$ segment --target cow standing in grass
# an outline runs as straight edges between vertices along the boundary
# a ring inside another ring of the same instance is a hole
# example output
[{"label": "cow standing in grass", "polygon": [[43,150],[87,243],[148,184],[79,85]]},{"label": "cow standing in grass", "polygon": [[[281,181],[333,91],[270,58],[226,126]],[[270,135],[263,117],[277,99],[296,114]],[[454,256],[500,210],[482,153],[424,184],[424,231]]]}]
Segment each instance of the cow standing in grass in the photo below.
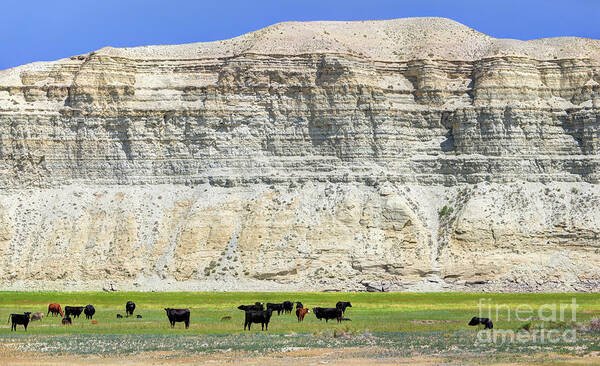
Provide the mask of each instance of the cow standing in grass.
[{"label": "cow standing in grass", "polygon": [[95,314],[95,309],[93,305],[89,304],[85,307],[84,312],[85,316],[86,314],[86,319],[92,319],[94,314]]},{"label": "cow standing in grass", "polygon": [[169,320],[172,328],[174,328],[176,322],[184,322],[185,324],[185,328],[187,329],[189,328],[190,318],[190,313],[189,309],[179,309],[165,308],[166,313]]},{"label": "cow standing in grass", "polygon": [[277,312],[278,317],[283,310],[284,312],[284,307],[282,303],[267,303],[267,310],[271,310],[272,312],[277,311]]},{"label": "cow standing in grass", "polygon": [[298,322],[302,322],[303,321],[306,314],[310,312],[311,311],[307,308],[298,308],[296,309],[296,313],[298,320]]},{"label": "cow standing in grass", "polygon": [[336,308],[340,309],[342,312],[343,315],[347,309],[345,308],[352,307],[351,303],[349,302],[341,302],[341,301],[336,303]]},{"label": "cow standing in grass", "polygon": [[48,306],[48,311],[47,315],[51,313],[52,313],[53,316],[61,315],[59,316],[63,317],[63,311],[60,305],[56,303],[50,303]]},{"label": "cow standing in grass", "polygon": [[285,301],[282,303],[283,307],[284,313],[290,313],[291,315],[294,306],[293,302],[289,301]]},{"label": "cow standing in grass", "polygon": [[244,330],[248,329],[249,331],[252,323],[261,323],[261,330],[268,330],[268,325],[270,321],[272,314],[272,310],[268,310],[264,311],[245,311],[245,317]]},{"label": "cow standing in grass", "polygon": [[11,331],[16,331],[16,326],[19,325],[23,325],[26,332],[28,325],[30,321],[30,316],[31,312],[26,312],[22,314],[10,314],[8,319],[11,324]]},{"label": "cow standing in grass", "polygon": [[132,301],[128,301],[126,304],[126,317],[133,316],[133,313],[136,307],[135,303]]},{"label": "cow standing in grass", "polygon": [[247,311],[263,311],[264,309],[263,304],[258,302],[253,305],[242,305],[238,306],[239,311],[240,310]]},{"label": "cow standing in grass", "polygon": [[72,314],[73,318],[79,318],[84,309],[84,307],[82,306],[65,306],[65,317],[70,317]]},{"label": "cow standing in grass", "polygon": [[338,323],[342,321],[342,310],[337,308],[326,308],[316,307],[312,310],[318,320],[325,319],[327,323],[329,319],[337,319]]},{"label": "cow standing in grass", "polygon": [[483,329],[493,329],[493,323],[489,318],[485,318],[473,317],[468,324],[470,326],[484,325],[485,328]]}]

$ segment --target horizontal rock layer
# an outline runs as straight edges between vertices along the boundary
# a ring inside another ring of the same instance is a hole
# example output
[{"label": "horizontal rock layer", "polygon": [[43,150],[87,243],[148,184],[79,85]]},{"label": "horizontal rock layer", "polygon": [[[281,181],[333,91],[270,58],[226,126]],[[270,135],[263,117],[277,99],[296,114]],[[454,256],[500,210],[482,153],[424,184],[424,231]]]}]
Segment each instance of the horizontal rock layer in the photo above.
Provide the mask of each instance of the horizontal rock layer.
[{"label": "horizontal rock layer", "polygon": [[[600,41],[568,38],[529,41],[497,40],[445,19],[418,18],[376,22],[283,23],[227,41],[175,46],[157,46],[123,49],[108,48],[55,62],[37,63],[0,72],[0,202],[4,210],[4,269],[0,273],[4,286],[75,286],[82,289],[107,285],[159,289],[173,288],[292,289],[361,288],[360,282],[385,282],[394,289],[460,289],[471,284],[498,289],[586,289],[598,276],[597,201],[600,176]],[[570,198],[549,198],[545,191],[559,189]]]}]

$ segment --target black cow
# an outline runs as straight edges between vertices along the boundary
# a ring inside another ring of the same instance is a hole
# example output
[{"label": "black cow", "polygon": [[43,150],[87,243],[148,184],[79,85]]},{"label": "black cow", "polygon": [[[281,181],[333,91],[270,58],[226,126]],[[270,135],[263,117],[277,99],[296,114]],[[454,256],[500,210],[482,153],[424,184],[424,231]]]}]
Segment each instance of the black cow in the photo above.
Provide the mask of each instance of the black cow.
[{"label": "black cow", "polygon": [[470,326],[476,326],[481,324],[485,326],[484,330],[485,329],[493,329],[493,323],[489,318],[485,318],[473,317],[468,324]]},{"label": "black cow", "polygon": [[254,305],[242,305],[238,306],[238,309],[245,311],[263,311],[264,309],[262,303],[258,303]]},{"label": "black cow", "polygon": [[120,314],[116,314],[116,318],[119,319],[119,318],[123,318],[124,317]]},{"label": "black cow", "polygon": [[342,310],[337,308],[326,308],[314,307],[313,311],[318,320],[325,319],[327,323],[329,319],[337,319],[338,323],[341,322],[342,316]]},{"label": "black cow", "polygon": [[344,314],[347,307],[352,307],[351,303],[349,302],[341,302],[341,301],[336,303],[336,308],[337,308],[342,310],[342,314]]},{"label": "black cow", "polygon": [[284,313],[291,313],[293,309],[293,303],[290,301],[285,301],[282,303],[283,307]]},{"label": "black cow", "polygon": [[12,321],[11,327],[11,331],[16,331],[16,326],[19,325],[23,325],[26,332],[28,325],[30,321],[30,316],[31,312],[25,312],[22,314],[10,314],[8,320],[8,321]]},{"label": "black cow", "polygon": [[127,317],[131,315],[132,317],[133,315],[133,313],[136,307],[135,303],[131,301],[128,301],[126,304],[126,315]]},{"label": "black cow", "polygon": [[95,308],[90,304],[89,304],[85,307],[84,312],[85,316],[86,314],[86,319],[92,319],[92,318],[95,313]]},{"label": "black cow", "polygon": [[179,309],[165,308],[166,313],[169,320],[172,328],[174,327],[176,322],[185,322],[185,328],[187,329],[189,328],[190,318],[190,313],[189,309]]},{"label": "black cow", "polygon": [[73,317],[74,318],[79,318],[80,314],[83,312],[84,308],[83,306],[65,306],[64,311],[65,309],[65,317],[69,317],[71,314]]},{"label": "black cow", "polygon": [[261,330],[268,330],[268,326],[270,319],[272,315],[272,310],[268,310],[264,311],[246,311],[245,316],[244,330],[248,329],[249,331],[252,323],[261,323]]},{"label": "black cow", "polygon": [[296,309],[301,308],[303,308],[303,304],[300,302],[296,302]]},{"label": "black cow", "polygon": [[137,317],[135,318],[141,319],[142,317],[143,316],[139,314],[135,316]]},{"label": "black cow", "polygon": [[72,319],[69,317],[65,317],[61,319],[63,320],[61,321],[63,325],[72,325]]},{"label": "black cow", "polygon": [[280,315],[281,312],[284,311],[284,307],[282,303],[267,303],[267,310],[271,310],[272,312],[277,311],[277,315]]}]

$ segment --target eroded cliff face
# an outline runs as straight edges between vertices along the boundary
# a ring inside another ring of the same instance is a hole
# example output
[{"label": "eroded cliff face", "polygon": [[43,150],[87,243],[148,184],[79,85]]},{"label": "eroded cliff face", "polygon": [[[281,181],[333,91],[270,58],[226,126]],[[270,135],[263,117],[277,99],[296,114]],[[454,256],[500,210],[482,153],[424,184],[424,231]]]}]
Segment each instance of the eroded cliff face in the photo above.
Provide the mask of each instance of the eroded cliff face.
[{"label": "eroded cliff face", "polygon": [[4,288],[27,288],[208,289],[362,289],[361,281],[403,290],[480,289],[511,290],[590,290],[600,283],[599,205],[600,41],[570,38],[523,41],[494,39],[446,19],[415,18],[374,22],[283,23],[230,40],[209,43],[102,50],[53,62],[32,64],[0,72],[0,180],[1,192],[0,277]]}]

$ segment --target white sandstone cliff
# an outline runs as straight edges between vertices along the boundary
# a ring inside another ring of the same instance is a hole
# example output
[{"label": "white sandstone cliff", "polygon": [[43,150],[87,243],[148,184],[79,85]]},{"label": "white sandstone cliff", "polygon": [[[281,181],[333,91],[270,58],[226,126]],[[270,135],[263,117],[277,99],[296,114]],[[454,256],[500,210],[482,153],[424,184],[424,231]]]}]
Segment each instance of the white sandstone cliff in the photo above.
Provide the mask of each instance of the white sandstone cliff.
[{"label": "white sandstone cliff", "polygon": [[3,289],[115,289],[272,290],[362,289],[360,282],[383,284],[391,290],[510,290],[583,291],[596,289],[600,281],[600,184],[600,40],[561,38],[524,41],[495,39],[444,18],[411,18],[376,22],[292,22],[279,24],[229,40],[183,45],[104,49],[58,61],[35,63],[0,72],[0,282]]}]

